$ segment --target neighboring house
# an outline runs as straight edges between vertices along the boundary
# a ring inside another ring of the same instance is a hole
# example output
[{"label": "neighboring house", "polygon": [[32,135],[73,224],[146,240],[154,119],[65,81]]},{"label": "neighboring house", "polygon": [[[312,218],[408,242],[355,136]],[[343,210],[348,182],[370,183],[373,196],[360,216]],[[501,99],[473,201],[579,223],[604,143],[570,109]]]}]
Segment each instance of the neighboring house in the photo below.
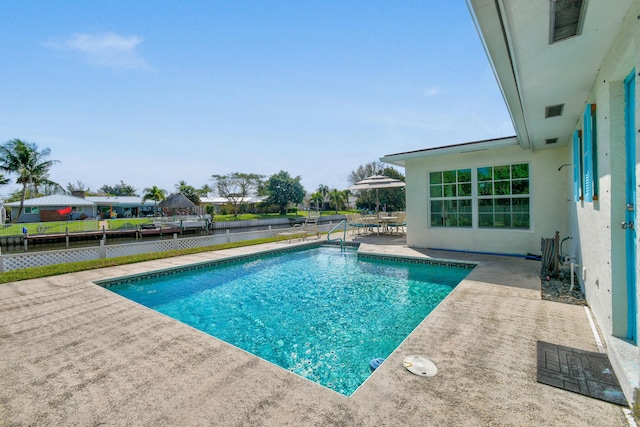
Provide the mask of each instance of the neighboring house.
[{"label": "neighboring house", "polygon": [[[94,217],[106,219],[113,217],[123,218],[144,216],[153,214],[154,202],[148,200],[143,202],[141,197],[101,196],[90,196],[53,195],[25,200],[23,212],[18,221],[19,223],[50,221],[62,221],[82,219],[88,217]],[[3,204],[12,209],[12,222],[16,222],[16,216],[20,205],[20,201]]]},{"label": "neighboring house", "polygon": [[142,201],[142,197],[136,196],[86,196],[85,199],[96,204],[96,214],[105,219],[112,217],[125,218],[132,218],[149,216],[154,214],[155,201],[151,200]]},{"label": "neighboring house", "polygon": [[11,217],[13,222],[26,223],[48,221],[59,221],[74,220],[89,217],[96,217],[95,204],[92,202],[79,197],[66,195],[53,195],[24,200],[23,211],[19,218],[17,218],[18,211],[20,207],[20,201],[5,203],[4,206],[11,208],[12,213]]},{"label": "neighboring house", "polygon": [[[578,276],[582,290],[605,338],[608,354],[627,399],[637,405],[640,377],[638,341],[639,260],[636,210],[638,205],[640,122],[639,96],[636,81],[640,75],[640,0],[577,0],[565,1],[495,0],[467,0],[512,119],[519,147],[509,143],[509,138],[385,156],[382,161],[405,166],[407,181],[407,236],[409,245],[480,251],[524,253],[541,251],[535,242],[559,230],[562,237],[570,237],[565,252],[579,265]],[[520,180],[525,168],[518,165],[528,165],[529,194],[503,194],[509,180],[513,192],[515,180]],[[489,167],[492,174],[493,194],[480,184],[489,181]],[[511,213],[511,227],[505,227],[506,209]],[[529,224],[524,220],[528,202]],[[508,179],[506,165],[512,166]]]}]

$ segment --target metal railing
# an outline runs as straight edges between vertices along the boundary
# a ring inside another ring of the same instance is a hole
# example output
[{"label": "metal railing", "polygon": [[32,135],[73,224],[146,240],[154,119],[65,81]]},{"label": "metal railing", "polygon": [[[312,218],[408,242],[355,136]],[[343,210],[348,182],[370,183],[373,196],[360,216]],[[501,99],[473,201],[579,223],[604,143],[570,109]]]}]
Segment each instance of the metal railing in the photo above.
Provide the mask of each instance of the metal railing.
[{"label": "metal railing", "polygon": [[[342,220],[328,232],[327,237],[327,241],[332,242],[339,241],[342,249],[344,248],[344,243],[346,240],[347,226],[347,222],[346,220]],[[344,230],[343,234],[343,238],[342,239],[338,238],[334,239],[331,238],[331,233],[337,230],[342,225]]]}]

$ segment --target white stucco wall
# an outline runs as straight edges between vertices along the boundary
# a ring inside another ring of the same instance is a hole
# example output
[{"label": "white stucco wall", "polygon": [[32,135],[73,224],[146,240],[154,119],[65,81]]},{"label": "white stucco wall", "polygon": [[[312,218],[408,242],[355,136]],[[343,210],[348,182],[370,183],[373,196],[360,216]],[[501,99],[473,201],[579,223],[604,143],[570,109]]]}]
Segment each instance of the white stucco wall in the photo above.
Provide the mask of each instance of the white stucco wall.
[{"label": "white stucco wall", "polygon": [[[405,166],[407,188],[407,244],[412,247],[431,248],[511,254],[541,254],[541,238],[552,238],[558,230],[562,239],[568,234],[567,214],[569,205],[566,189],[568,185],[569,167],[558,170],[568,160],[567,148],[548,149],[535,152],[514,146],[469,153],[432,156],[407,160]],[[530,163],[530,200],[531,228],[527,230],[503,229],[480,229],[431,227],[429,217],[428,176],[430,172],[446,170],[506,165],[520,163]]]},{"label": "white stucco wall", "polygon": [[[640,13],[640,2],[635,2],[624,20],[619,33],[600,69],[599,74],[587,102],[596,104],[599,200],[592,203],[581,202],[571,203],[569,215],[571,236],[575,236],[572,250],[580,264],[581,284],[590,307],[607,343],[611,361],[628,398],[632,396],[633,388],[637,388],[640,378],[638,366],[638,347],[618,338],[626,329],[626,267],[625,232],[620,225],[625,219],[625,148],[624,91],[623,82],[634,67],[640,72],[640,43],[637,17]],[[640,137],[637,132],[640,116],[638,78],[636,74],[636,154],[640,153]],[[636,155],[636,182],[640,184],[638,160]],[[638,207],[640,191],[636,191],[636,205]],[[640,301],[640,292],[636,292],[636,301]],[[636,277],[636,282],[640,285],[640,277]],[[580,121],[576,129],[583,127]],[[640,218],[636,207],[636,219]],[[573,150],[570,143],[569,154]],[[640,258],[636,264],[640,266]]]}]

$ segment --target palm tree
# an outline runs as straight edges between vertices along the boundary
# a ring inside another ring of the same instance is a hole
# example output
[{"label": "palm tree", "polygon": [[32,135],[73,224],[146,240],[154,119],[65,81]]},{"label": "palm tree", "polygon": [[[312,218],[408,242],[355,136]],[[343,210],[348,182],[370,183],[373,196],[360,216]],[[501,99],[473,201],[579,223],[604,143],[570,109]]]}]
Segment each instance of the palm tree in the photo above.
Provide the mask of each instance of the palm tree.
[{"label": "palm tree", "polygon": [[335,206],[336,213],[337,215],[339,209],[344,205],[345,197],[343,192],[338,190],[334,188],[334,189],[329,192],[328,196],[331,204]]},{"label": "palm tree", "polygon": [[310,196],[310,202],[312,202],[316,204],[316,210],[320,211],[320,204],[324,202],[324,195],[320,192],[319,191],[314,193]]},{"label": "palm tree", "polygon": [[9,141],[0,147],[0,171],[18,175],[15,182],[22,185],[20,206],[15,221],[17,221],[22,213],[27,192],[27,187],[36,192],[39,185],[59,185],[48,179],[48,174],[51,167],[59,161],[55,160],[45,160],[50,154],[50,149],[46,148],[39,151],[37,144],[25,142],[19,139],[14,139]]},{"label": "palm tree", "polygon": [[154,185],[150,188],[146,188],[143,190],[144,194],[143,195],[143,202],[147,200],[152,200],[155,202],[154,211],[154,217],[157,213],[157,206],[158,202],[166,199],[166,190],[161,189]]},{"label": "palm tree", "polygon": [[315,191],[326,197],[330,190],[328,186],[321,184],[317,187],[319,188]]}]

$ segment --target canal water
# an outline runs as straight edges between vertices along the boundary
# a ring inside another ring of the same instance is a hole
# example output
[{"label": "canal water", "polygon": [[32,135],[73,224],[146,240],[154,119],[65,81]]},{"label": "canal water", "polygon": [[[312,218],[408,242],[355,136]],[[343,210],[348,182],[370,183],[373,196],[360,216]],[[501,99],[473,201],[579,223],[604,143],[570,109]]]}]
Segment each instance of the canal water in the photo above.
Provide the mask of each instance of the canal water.
[{"label": "canal water", "polygon": [[[69,248],[82,248],[99,246],[102,239],[102,235],[95,235],[82,240],[70,240],[68,247],[64,239],[55,242],[31,241],[28,242],[28,252],[55,250],[59,250]],[[168,233],[161,236],[157,235],[143,237],[138,239],[128,236],[107,235],[104,245],[111,245],[162,240],[169,240],[173,239],[173,233]],[[2,254],[25,253],[24,245],[20,239],[14,239],[16,243],[2,243],[1,248]],[[189,238],[208,235],[219,235],[227,233],[227,229],[216,229],[205,232],[191,230],[178,234],[178,238]],[[270,226],[255,226],[253,227],[241,227],[228,230],[229,234],[256,231],[267,230]],[[287,225],[270,225],[271,229],[287,228]]]}]

